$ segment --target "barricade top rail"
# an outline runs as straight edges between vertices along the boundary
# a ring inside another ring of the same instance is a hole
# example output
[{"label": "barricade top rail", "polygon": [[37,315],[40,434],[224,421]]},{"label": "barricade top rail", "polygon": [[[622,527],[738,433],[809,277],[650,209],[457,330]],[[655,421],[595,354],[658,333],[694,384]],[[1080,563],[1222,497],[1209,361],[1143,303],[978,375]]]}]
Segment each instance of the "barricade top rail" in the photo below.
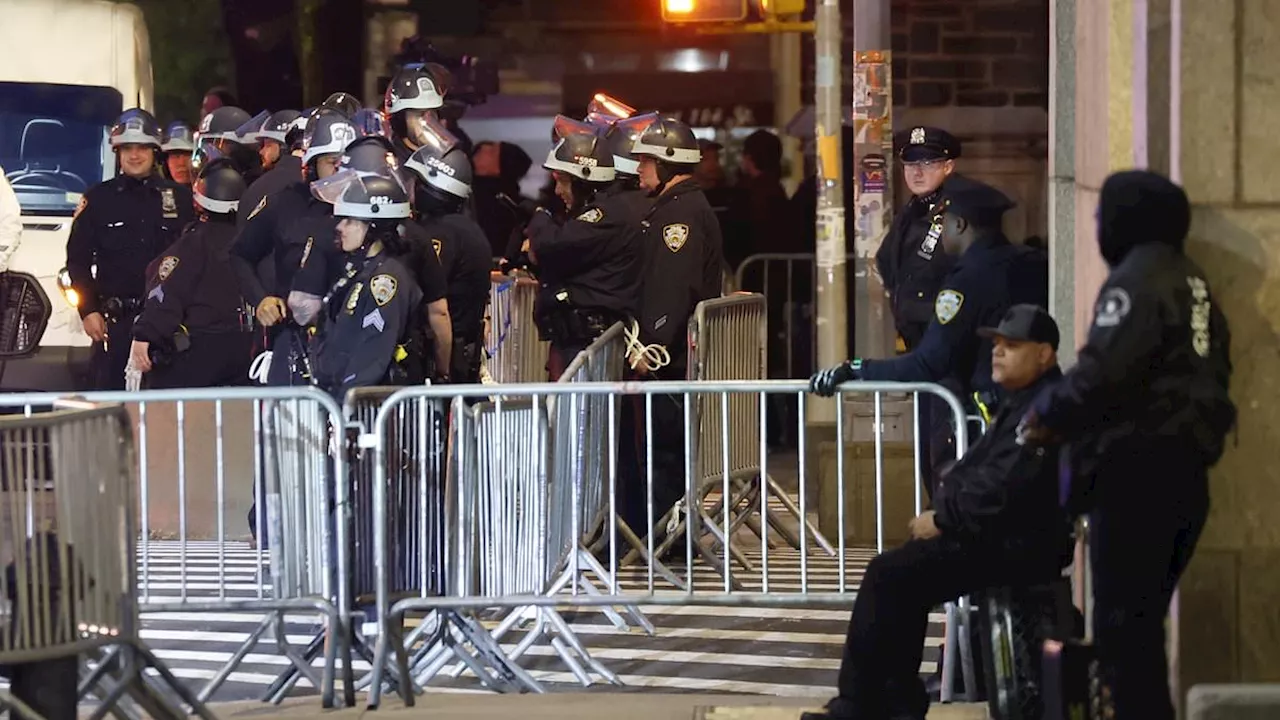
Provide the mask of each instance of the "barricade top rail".
[{"label": "barricade top rail", "polygon": [[68,421],[79,420],[87,420],[99,417],[113,417],[127,421],[127,415],[123,413],[123,406],[118,404],[89,404],[73,407],[59,406],[53,410],[25,415],[12,414],[0,415],[0,433],[15,427],[35,429],[58,426]]},{"label": "barricade top rail", "polygon": [[572,360],[562,373],[556,383],[567,383],[572,382],[577,373],[582,370],[590,358],[598,354],[603,348],[623,335],[626,330],[621,322],[615,322],[599,336],[586,348],[576,356]]},{"label": "barricade top rail", "polygon": [[196,402],[274,400],[308,400],[322,405],[334,415],[341,417],[342,409],[333,397],[315,387],[308,386],[270,387],[196,388],[164,390],[67,392],[0,393],[0,407],[52,405],[72,399],[95,403],[118,404],[130,404],[144,402]]}]

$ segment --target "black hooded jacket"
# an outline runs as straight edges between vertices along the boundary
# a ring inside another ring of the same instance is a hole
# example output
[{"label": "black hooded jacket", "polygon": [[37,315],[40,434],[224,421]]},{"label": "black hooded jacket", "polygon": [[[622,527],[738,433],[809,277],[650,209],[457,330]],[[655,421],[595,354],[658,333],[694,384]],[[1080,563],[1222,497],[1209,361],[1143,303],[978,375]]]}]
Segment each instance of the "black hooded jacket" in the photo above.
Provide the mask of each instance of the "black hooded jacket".
[{"label": "black hooded jacket", "polygon": [[1099,294],[1089,335],[1076,364],[1060,383],[1038,397],[1033,406],[1040,423],[1074,444],[1073,463],[1075,474],[1090,476],[1111,466],[1133,467],[1133,462],[1191,468],[1212,466],[1222,454],[1224,440],[1235,421],[1235,408],[1228,395],[1231,367],[1229,325],[1212,295],[1202,270],[1184,254],[1183,247],[1190,225],[1190,204],[1182,189],[1161,176],[1145,171],[1126,171],[1110,176],[1101,190],[1099,213],[1099,246],[1112,271]]}]

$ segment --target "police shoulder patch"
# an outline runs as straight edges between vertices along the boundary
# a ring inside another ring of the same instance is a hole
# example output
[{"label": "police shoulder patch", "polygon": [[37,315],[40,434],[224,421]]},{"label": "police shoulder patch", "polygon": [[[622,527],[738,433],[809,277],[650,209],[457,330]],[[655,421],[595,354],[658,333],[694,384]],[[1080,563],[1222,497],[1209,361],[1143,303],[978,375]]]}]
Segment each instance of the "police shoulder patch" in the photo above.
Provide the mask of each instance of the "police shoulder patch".
[{"label": "police shoulder patch", "polygon": [[1113,287],[1105,290],[1099,297],[1095,310],[1095,318],[1094,322],[1097,327],[1114,327],[1119,325],[1130,312],[1132,307],[1132,301],[1127,291],[1119,287]]},{"label": "police shoulder patch", "polygon": [[684,246],[688,239],[690,230],[688,225],[682,223],[668,224],[663,228],[662,233],[663,240],[667,247],[673,252],[677,252]]},{"label": "police shoulder patch", "polygon": [[266,207],[267,201],[267,196],[264,195],[259,202],[251,212],[246,219],[252,219],[261,211]]},{"label": "police shoulder patch", "polygon": [[438,261],[441,260],[442,248],[443,244],[440,239],[432,239],[431,244],[433,248]]},{"label": "police shoulder patch", "polygon": [[394,298],[397,290],[397,281],[393,276],[386,274],[382,274],[374,277],[370,282],[370,291],[379,307],[384,306]]},{"label": "police shoulder patch", "polygon": [[350,292],[347,299],[345,309],[348,314],[353,314],[358,302],[360,293],[363,287],[362,283],[356,283]]},{"label": "police shoulder patch", "polygon": [[599,223],[604,217],[603,211],[599,208],[593,207],[580,214],[577,218],[577,220],[588,223]]},{"label": "police shoulder patch", "polygon": [[964,294],[954,290],[946,289],[939,292],[935,300],[935,314],[938,322],[945,325],[952,321],[958,314],[964,302]]},{"label": "police shoulder patch", "polygon": [[175,256],[165,256],[161,261],[158,270],[158,278],[163,282],[170,276],[179,263],[179,258]]}]

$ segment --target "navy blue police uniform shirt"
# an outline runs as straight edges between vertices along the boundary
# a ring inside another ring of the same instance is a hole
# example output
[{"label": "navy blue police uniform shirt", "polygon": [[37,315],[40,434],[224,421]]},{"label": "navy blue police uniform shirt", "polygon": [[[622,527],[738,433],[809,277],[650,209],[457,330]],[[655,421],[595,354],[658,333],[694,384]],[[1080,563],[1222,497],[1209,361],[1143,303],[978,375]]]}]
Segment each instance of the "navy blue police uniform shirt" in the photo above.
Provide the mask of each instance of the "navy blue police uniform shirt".
[{"label": "navy blue police uniform shirt", "polygon": [[484,316],[490,293],[492,260],[489,242],[482,229],[474,220],[460,213],[420,219],[420,226],[443,271],[447,287],[447,297],[455,345],[459,343],[479,342],[483,334]]},{"label": "navy blue police uniform shirt", "polygon": [[67,269],[81,301],[78,308],[81,318],[102,310],[101,301],[110,297],[141,300],[145,294],[147,265],[167,249],[195,218],[191,191],[154,173],[145,178],[137,179],[123,174],[94,186],[83,195],[75,213],[67,243]]},{"label": "navy blue police uniform shirt", "polygon": [[999,229],[1002,214],[1014,204],[1001,192],[983,183],[957,176],[946,186],[941,212],[960,214],[975,226],[978,237],[946,275],[934,300],[933,315],[919,346],[910,353],[890,359],[864,361],[859,375],[864,379],[874,381],[927,382],[943,383],[960,392],[966,401],[972,392],[992,392],[997,389],[991,378],[991,340],[977,337],[979,327],[998,325],[1008,308],[1018,303],[1048,307],[1048,257],[1040,250],[1010,243]]},{"label": "navy blue police uniform shirt", "polygon": [[235,227],[229,222],[201,222],[193,224],[161,257],[155,259],[147,269],[148,292],[142,312],[133,326],[133,338],[153,343],[168,343],[182,325],[192,336],[240,332],[242,324],[242,302],[235,278],[227,259],[228,250],[235,236]]},{"label": "navy blue police uniform shirt", "polygon": [[[342,251],[333,232],[324,240],[318,237],[308,239],[298,267],[291,275],[291,284],[285,291],[285,298],[291,290],[322,298],[340,278],[354,267],[349,254]],[[423,303],[431,303],[446,297],[448,292],[445,271],[428,235],[420,226],[413,222],[406,221],[400,224],[399,231],[406,250],[398,254],[384,248],[382,252],[390,257],[396,257],[403,268],[410,272],[414,279]]]},{"label": "navy blue police uniform shirt", "polygon": [[374,386],[384,383],[396,356],[396,348],[406,339],[414,321],[414,316],[423,303],[422,294],[410,271],[396,258],[389,256],[385,251],[370,259],[345,284],[330,291],[327,304],[322,310],[325,315],[324,328],[312,350],[316,383],[340,401],[351,388]]},{"label": "navy blue police uniform shirt", "polygon": [[[337,221],[332,216],[332,206],[312,196],[308,183],[298,181],[279,193],[263,197],[249,214],[231,250],[231,258],[245,300],[256,308],[267,295],[286,299],[296,273],[305,263],[307,254],[333,247]],[[255,271],[260,262],[270,255],[274,255],[275,287],[264,288]]]}]

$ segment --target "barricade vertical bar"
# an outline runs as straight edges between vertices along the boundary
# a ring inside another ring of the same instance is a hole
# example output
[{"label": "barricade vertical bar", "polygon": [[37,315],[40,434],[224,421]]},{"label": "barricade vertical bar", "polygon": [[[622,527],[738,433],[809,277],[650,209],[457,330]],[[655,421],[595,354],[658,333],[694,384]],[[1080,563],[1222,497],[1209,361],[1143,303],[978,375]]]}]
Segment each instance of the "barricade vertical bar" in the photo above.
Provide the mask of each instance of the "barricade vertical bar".
[{"label": "barricade vertical bar", "polygon": [[[139,402],[138,407],[138,440],[139,454],[137,458],[141,501],[140,506],[140,540],[142,547],[142,602],[148,603],[150,599],[151,576],[150,571],[150,536],[149,511],[150,507],[149,484],[149,474],[147,464],[147,439],[146,402]],[[28,405],[28,417],[30,409]]]},{"label": "barricade vertical bar", "polygon": [[264,455],[276,441],[273,433],[269,430],[263,414],[265,407],[261,400],[253,400],[252,405],[254,420],[254,437],[268,447],[255,451],[254,472],[254,485],[253,489],[254,503],[252,511],[254,513],[256,536],[253,543],[254,550],[256,595],[260,601],[263,597],[263,585],[262,540],[266,537],[265,508],[266,497],[264,492],[266,483]]},{"label": "barricade vertical bar", "polygon": [[[768,501],[771,485],[767,482],[760,482],[761,552],[761,570],[762,592],[767,594],[769,590],[769,569],[768,536],[770,527],[767,521],[768,515]],[[767,468],[767,406],[769,397],[767,393],[761,392],[759,396],[759,442],[758,447],[760,468]]]},{"label": "barricade vertical bar", "polygon": [[727,594],[732,589],[731,576],[732,572],[730,552],[731,540],[731,516],[730,507],[731,499],[729,453],[730,444],[729,439],[729,393],[721,393],[721,423],[722,491],[725,508],[723,516],[724,551],[723,555],[724,569],[724,590]]},{"label": "barricade vertical bar", "polygon": [[[646,533],[648,558],[648,589],[651,594],[654,589],[654,577],[656,560],[655,555],[655,534],[653,530],[656,521],[654,504],[655,500],[655,495],[653,471],[653,445],[651,441],[653,429],[653,395],[647,393],[644,397],[645,409],[645,429],[644,433],[646,458],[645,466],[646,472],[646,507],[648,532]],[[692,584],[687,586],[692,590]]]},{"label": "barricade vertical bar", "polygon": [[176,407],[177,433],[177,462],[178,484],[179,520],[179,532],[180,582],[181,586],[180,599],[184,601],[187,599],[187,544],[188,534],[187,521],[186,482],[185,431],[185,402],[179,401]]},{"label": "barricade vertical bar", "polygon": [[914,494],[916,517],[922,513],[922,503],[923,465],[924,460],[920,447],[920,411],[919,406],[920,392],[912,392],[913,402],[913,454]]},{"label": "barricade vertical bar", "polygon": [[217,514],[218,563],[219,599],[226,599],[225,527],[225,467],[223,458],[224,442],[223,408],[222,401],[218,399],[215,403],[215,421],[216,435],[215,439],[216,455],[216,478]]},{"label": "barricade vertical bar", "polygon": [[874,408],[873,426],[874,438],[874,457],[876,489],[877,552],[882,554],[884,550],[883,481],[883,440],[881,424],[882,420],[881,396],[879,391],[875,391],[873,400]]},{"label": "barricade vertical bar", "polygon": [[844,420],[844,396],[842,392],[837,392],[835,398],[837,406],[835,415],[836,431],[837,517],[838,536],[837,541],[838,557],[837,561],[838,577],[838,591],[842,593],[846,591],[845,566],[846,562],[845,542],[846,534],[846,519],[845,510],[846,486],[844,441],[845,437]]},{"label": "barricade vertical bar", "polygon": [[807,561],[808,557],[807,548],[807,518],[806,497],[807,473],[806,460],[808,441],[805,423],[805,418],[807,414],[807,395],[801,391],[797,396],[797,413],[799,490],[800,510],[798,519],[799,523],[798,527],[801,570],[801,593],[807,593],[808,587]]},{"label": "barricade vertical bar", "polygon": [[[609,479],[608,518],[614,518],[618,517],[616,502],[617,496],[617,432],[618,410],[615,396],[611,394],[607,397],[608,413],[608,445]],[[608,552],[610,561],[609,565],[610,577],[610,593],[618,594],[617,562],[618,558],[617,538],[618,522],[608,521],[609,537]]]},{"label": "barricade vertical bar", "polygon": [[572,594],[577,597],[579,590],[580,565],[579,567],[580,554],[577,550],[582,536],[581,522],[582,508],[582,479],[579,472],[578,458],[581,451],[579,433],[578,399],[579,394],[570,394],[570,443],[569,456],[574,460],[574,468],[570,475],[572,485],[571,516],[571,565],[573,577]]},{"label": "barricade vertical bar", "polygon": [[[697,532],[696,526],[700,523],[701,515],[697,506],[698,501],[694,477],[694,449],[692,431],[692,404],[690,394],[684,393],[683,413],[684,417],[685,471],[685,504],[686,530],[685,534],[686,554],[686,573],[689,595],[694,594],[693,557],[694,538]],[[652,433],[649,438],[652,445]]]}]

